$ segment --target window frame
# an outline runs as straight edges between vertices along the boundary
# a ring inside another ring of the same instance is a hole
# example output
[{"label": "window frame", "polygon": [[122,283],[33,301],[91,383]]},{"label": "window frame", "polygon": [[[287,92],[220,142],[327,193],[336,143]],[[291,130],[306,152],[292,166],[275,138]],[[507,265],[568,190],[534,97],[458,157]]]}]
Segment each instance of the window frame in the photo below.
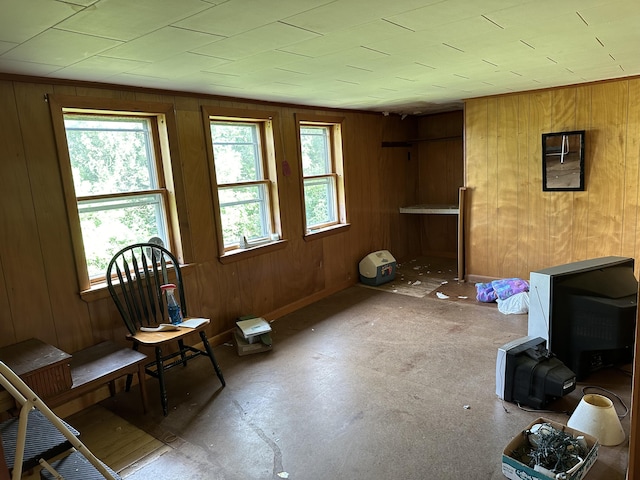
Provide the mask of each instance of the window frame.
[{"label": "window frame", "polygon": [[[310,240],[341,232],[349,228],[348,213],[346,197],[343,149],[343,131],[344,117],[296,114],[296,136],[298,148],[298,156],[300,179],[303,234],[305,240]],[[310,229],[307,225],[305,188],[305,180],[314,178],[333,178],[335,183],[335,197],[336,221],[314,226]],[[301,128],[309,126],[314,127],[327,127],[329,131],[329,148],[331,172],[325,174],[305,176],[303,168],[301,133]]]},{"label": "window frame", "polygon": [[[79,211],[79,200],[88,198],[76,195],[64,120],[65,114],[104,115],[108,117],[136,117],[150,119],[150,133],[156,170],[158,189],[144,191],[153,194],[160,193],[163,197],[165,217],[169,244],[167,246],[182,263],[185,253],[182,246],[178,217],[182,215],[176,201],[176,183],[173,176],[182,174],[172,166],[179,165],[179,154],[175,145],[178,145],[174,110],[172,104],[60,95],[51,95],[47,97],[49,104],[57,150],[65,201],[69,223],[79,289],[82,297],[91,297],[93,291],[106,289],[106,279],[104,277],[89,278]],[[100,195],[101,198],[125,198],[133,195],[126,192],[113,195]]]},{"label": "window frame", "polygon": [[[212,200],[214,210],[213,214],[217,240],[218,258],[222,263],[226,263],[272,251],[283,247],[286,242],[283,237],[280,213],[278,182],[276,159],[276,139],[279,138],[277,130],[277,114],[274,112],[215,107],[203,105],[202,109],[210,179]],[[212,122],[246,124],[257,124],[258,129],[263,178],[256,181],[219,184],[216,173],[211,126]],[[218,189],[245,185],[264,185],[267,192],[266,208],[268,217],[266,220],[272,235],[259,242],[253,242],[244,247],[238,243],[225,246],[223,233],[221,209]]]}]

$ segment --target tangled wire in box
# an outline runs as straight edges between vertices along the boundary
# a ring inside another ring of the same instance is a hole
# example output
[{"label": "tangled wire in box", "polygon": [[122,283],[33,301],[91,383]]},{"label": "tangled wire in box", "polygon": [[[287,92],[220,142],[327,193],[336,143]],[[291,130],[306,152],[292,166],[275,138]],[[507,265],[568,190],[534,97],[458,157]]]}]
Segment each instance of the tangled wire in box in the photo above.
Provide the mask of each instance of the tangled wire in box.
[{"label": "tangled wire in box", "polygon": [[535,425],[524,432],[529,442],[513,453],[515,458],[539,471],[546,471],[553,474],[568,473],[582,464],[588,453],[588,448],[585,438],[581,436],[574,438],[571,434],[555,428],[547,423]]}]

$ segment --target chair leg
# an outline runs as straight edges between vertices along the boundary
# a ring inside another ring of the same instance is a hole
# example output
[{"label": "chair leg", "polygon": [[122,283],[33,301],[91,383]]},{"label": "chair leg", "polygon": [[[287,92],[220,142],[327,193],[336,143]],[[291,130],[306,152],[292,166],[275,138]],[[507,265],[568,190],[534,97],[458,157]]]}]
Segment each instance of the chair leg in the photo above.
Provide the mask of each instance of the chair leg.
[{"label": "chair leg", "polygon": [[156,357],[156,361],[157,373],[159,384],[160,394],[162,407],[164,416],[167,416],[168,412],[168,402],[165,383],[164,374],[164,368],[162,356],[162,351],[160,347],[155,348]]},{"label": "chair leg", "polygon": [[179,341],[178,339],[179,350],[180,348],[180,354],[182,361],[183,366],[186,367],[187,365],[186,352],[184,342],[181,338]]},{"label": "chair leg", "polygon": [[125,391],[128,392],[129,392],[132,384],[133,375],[131,374],[127,374],[125,387]]},{"label": "chair leg", "polygon": [[206,351],[211,361],[215,371],[224,388],[226,384],[221,370],[214,355],[213,351],[210,345],[207,337],[204,331],[200,331],[199,333]]},{"label": "chair leg", "polygon": [[[132,384],[133,374],[128,374],[126,378],[125,391],[129,393]],[[138,344],[134,343],[132,347],[133,351],[138,351]]]}]

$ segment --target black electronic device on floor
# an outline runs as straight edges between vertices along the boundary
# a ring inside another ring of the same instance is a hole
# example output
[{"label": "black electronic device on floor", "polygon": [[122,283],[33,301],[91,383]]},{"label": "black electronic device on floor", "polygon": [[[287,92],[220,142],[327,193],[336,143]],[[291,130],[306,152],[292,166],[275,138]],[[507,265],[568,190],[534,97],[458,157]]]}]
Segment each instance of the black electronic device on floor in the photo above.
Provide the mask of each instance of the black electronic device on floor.
[{"label": "black electronic device on floor", "polygon": [[547,350],[545,340],[539,337],[524,337],[501,346],[498,351],[496,367],[496,394],[504,400],[538,409],[544,408],[548,403],[569,393],[575,389],[576,381],[576,374],[561,361]]}]

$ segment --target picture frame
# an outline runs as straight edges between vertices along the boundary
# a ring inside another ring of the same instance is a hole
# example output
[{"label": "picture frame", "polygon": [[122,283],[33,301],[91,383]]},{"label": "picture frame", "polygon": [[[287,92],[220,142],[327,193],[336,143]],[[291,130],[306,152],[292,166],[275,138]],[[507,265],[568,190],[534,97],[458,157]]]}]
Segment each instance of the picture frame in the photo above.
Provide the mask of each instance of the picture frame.
[{"label": "picture frame", "polygon": [[585,191],[585,185],[584,165],[585,159],[585,130],[546,133],[542,133],[542,169],[543,191]]}]

